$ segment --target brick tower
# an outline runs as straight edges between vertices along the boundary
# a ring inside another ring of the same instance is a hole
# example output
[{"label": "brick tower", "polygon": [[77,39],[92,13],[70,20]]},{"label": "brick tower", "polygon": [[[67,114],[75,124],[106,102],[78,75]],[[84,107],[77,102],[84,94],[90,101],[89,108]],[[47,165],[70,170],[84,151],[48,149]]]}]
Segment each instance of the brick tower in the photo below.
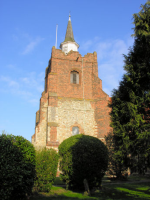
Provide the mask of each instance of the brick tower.
[{"label": "brick tower", "polygon": [[73,34],[70,16],[69,15],[69,19],[65,39],[60,45],[60,49],[52,48],[51,58],[45,72],[45,89],[40,100],[40,105],[39,109],[36,113],[36,122],[35,133],[32,137],[32,142],[36,148],[44,147],[58,149],[59,144],[64,140],[73,135],[82,133],[88,135],[96,137],[104,141],[104,137],[110,130],[110,120],[109,113],[110,109],[108,107],[109,96],[102,90],[102,82],[98,76],[98,72],[97,53],[87,53],[83,58],[78,51],[79,45],[75,42]]}]

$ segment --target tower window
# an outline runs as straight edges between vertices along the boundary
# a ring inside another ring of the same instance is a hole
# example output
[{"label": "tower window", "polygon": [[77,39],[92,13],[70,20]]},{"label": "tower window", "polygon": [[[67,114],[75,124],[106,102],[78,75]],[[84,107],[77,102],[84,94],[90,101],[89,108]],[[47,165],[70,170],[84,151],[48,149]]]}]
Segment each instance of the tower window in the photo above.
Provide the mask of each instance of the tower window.
[{"label": "tower window", "polygon": [[75,126],[73,127],[72,128],[72,135],[76,135],[79,134],[79,127]]},{"label": "tower window", "polygon": [[71,71],[70,78],[70,82],[74,84],[79,84],[79,72],[75,71]]}]

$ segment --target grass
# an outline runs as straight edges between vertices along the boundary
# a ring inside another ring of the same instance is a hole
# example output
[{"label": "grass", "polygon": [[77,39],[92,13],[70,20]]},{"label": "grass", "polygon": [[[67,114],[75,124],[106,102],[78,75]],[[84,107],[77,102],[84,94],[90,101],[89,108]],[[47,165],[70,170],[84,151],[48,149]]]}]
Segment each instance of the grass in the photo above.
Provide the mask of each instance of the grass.
[{"label": "grass", "polygon": [[82,199],[85,200],[135,200],[146,200],[150,199],[150,182],[146,182],[144,183],[131,183],[113,184],[109,184],[109,183],[103,186],[101,190],[97,190],[90,196],[86,196],[82,193],[78,193],[73,191],[67,190],[62,187],[59,187],[53,186],[50,192],[48,193],[39,193],[30,198],[30,200],[76,200]]},{"label": "grass", "polygon": [[67,190],[61,187],[56,187],[54,185],[49,193],[41,193],[35,194],[32,198],[31,196],[30,200],[62,200],[69,199],[67,200],[71,199],[70,200],[82,199],[86,200],[87,199],[95,199],[97,198],[93,198],[86,196],[85,196],[81,193],[74,192],[69,190]]}]

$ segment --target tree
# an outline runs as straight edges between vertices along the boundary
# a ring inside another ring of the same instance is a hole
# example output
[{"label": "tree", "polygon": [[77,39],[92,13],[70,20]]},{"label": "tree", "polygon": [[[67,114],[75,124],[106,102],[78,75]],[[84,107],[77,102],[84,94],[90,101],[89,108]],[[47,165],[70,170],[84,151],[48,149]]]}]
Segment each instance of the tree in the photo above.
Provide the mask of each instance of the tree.
[{"label": "tree", "polygon": [[32,144],[27,140],[21,136],[6,135],[4,132],[0,137],[0,199],[7,200],[18,200],[23,199],[27,196],[31,195],[34,182],[35,174],[35,150]]},{"label": "tree", "polygon": [[108,159],[108,152],[107,148],[104,143],[97,138],[90,136],[81,134],[77,134],[79,135],[72,136],[63,141],[59,146],[59,154],[61,158],[60,165],[60,169],[62,172],[61,176],[64,181],[65,181],[67,186],[76,188],[81,189],[85,188],[84,187],[84,180],[86,179],[89,185],[89,188],[92,189],[93,187],[100,186],[103,175],[104,176],[106,169],[107,171]]},{"label": "tree", "polygon": [[[129,51],[128,55],[124,55],[125,60],[124,61],[125,63],[124,68],[126,72],[123,77],[118,89],[113,90],[112,99],[110,106],[112,109],[111,114],[110,112],[112,122],[111,125],[113,129],[115,145],[115,149],[116,161],[122,163],[122,166],[131,167],[132,170],[137,169],[139,173],[144,173],[147,164],[150,165],[149,161],[150,151],[150,0],[145,5],[141,5],[142,10],[138,13],[133,15],[134,21],[134,38],[135,38],[133,47]],[[134,160],[135,166],[133,166],[133,158]]]},{"label": "tree", "polygon": [[105,137],[106,147],[107,145],[108,151],[108,164],[107,175],[109,176],[113,176],[114,179],[115,177],[115,176],[120,179],[126,179],[127,172],[126,171],[126,166],[124,166],[124,162],[123,164],[117,154],[114,153],[116,148],[115,147],[115,143],[113,131],[110,131]]}]

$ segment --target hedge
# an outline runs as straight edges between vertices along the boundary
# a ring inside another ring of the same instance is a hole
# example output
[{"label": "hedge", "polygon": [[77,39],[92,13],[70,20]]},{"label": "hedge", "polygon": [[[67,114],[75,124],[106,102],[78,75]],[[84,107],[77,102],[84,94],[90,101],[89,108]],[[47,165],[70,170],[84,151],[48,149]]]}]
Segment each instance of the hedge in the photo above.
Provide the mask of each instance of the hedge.
[{"label": "hedge", "polygon": [[45,149],[47,148],[43,149],[38,151],[36,151],[36,174],[35,189],[40,192],[49,192],[55,179],[57,171],[58,161],[58,153],[53,149]]}]

